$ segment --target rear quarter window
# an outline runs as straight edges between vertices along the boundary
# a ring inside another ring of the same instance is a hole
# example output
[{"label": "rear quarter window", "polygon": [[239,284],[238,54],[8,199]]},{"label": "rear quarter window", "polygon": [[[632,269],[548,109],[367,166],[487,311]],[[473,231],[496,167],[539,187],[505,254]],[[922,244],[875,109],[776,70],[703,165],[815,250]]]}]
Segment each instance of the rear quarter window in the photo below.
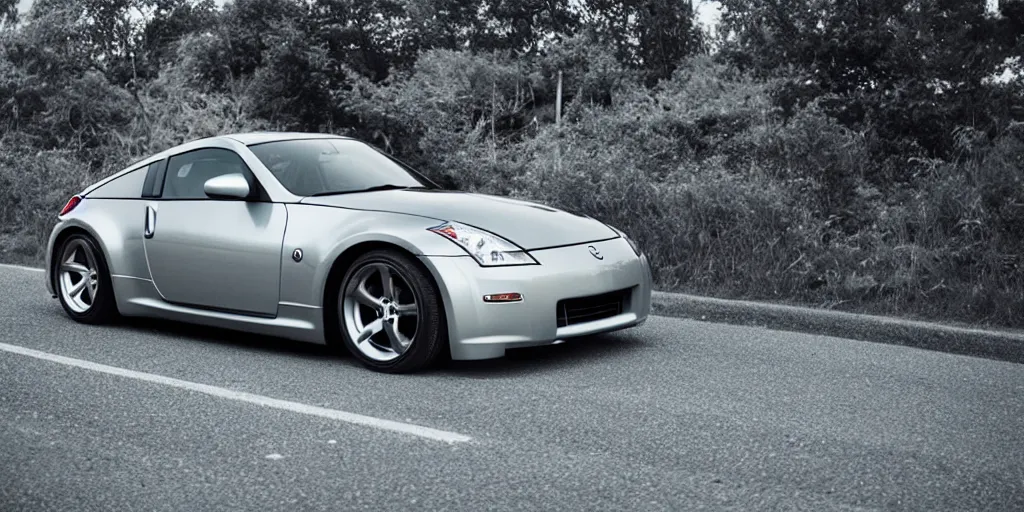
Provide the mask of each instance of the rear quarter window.
[{"label": "rear quarter window", "polygon": [[100,186],[88,194],[88,198],[131,199],[138,199],[142,197],[142,193],[146,178],[148,166],[133,170]]}]

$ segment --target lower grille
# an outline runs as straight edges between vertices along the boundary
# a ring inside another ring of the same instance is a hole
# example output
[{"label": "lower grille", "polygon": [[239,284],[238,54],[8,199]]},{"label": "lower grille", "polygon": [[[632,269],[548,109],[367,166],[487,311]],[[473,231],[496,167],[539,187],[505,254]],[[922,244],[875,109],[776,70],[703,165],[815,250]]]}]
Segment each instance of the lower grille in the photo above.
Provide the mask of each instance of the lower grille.
[{"label": "lower grille", "polygon": [[626,289],[597,295],[560,300],[556,305],[557,323],[558,327],[562,327],[604,319],[621,314],[624,310],[630,290]]}]

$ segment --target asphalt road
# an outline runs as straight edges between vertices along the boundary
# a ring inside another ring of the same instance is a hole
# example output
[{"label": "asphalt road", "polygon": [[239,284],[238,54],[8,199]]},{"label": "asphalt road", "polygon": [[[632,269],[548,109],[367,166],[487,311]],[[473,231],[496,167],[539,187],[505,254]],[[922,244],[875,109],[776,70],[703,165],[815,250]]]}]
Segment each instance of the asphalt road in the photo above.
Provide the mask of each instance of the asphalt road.
[{"label": "asphalt road", "polygon": [[[524,350],[492,362],[460,363],[422,375],[378,375],[316,346],[145,321],[114,327],[88,327],[71,322],[44,290],[41,273],[0,266],[0,373],[0,510],[345,510],[580,510],[803,509],[1024,510],[1024,366],[910,348],[752,328],[655,317],[640,329],[539,349]],[[468,438],[468,442],[445,442],[304,412],[310,406],[432,428]],[[234,391],[295,404],[292,410],[236,399]],[[56,361],[11,351],[12,345],[72,359]],[[220,390],[213,394],[186,387],[181,381]]]}]

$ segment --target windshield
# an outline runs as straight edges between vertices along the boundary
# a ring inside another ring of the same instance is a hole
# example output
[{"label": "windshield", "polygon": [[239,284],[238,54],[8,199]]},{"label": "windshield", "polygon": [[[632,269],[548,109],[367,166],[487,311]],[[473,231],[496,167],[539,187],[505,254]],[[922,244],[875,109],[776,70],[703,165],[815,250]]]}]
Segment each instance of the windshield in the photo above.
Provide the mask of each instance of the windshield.
[{"label": "windshield", "polygon": [[302,196],[324,195],[397,188],[437,188],[429,180],[365,143],[347,139],[308,139],[281,141],[255,145],[248,147],[290,193]]}]

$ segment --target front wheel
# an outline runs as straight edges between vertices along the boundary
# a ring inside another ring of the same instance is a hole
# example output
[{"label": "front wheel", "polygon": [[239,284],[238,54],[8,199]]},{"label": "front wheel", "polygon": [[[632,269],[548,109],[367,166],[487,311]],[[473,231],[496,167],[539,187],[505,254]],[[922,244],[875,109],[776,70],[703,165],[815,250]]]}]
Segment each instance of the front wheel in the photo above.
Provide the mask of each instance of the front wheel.
[{"label": "front wheel", "polygon": [[446,338],[444,312],[437,288],[430,276],[412,259],[397,251],[376,250],[357,258],[345,274],[339,294],[338,304],[341,327],[347,349],[367,367],[377,371],[392,373],[404,373],[423,369],[436,361],[445,345]]},{"label": "front wheel", "polygon": [[77,321],[90,324],[108,323],[118,316],[109,269],[97,244],[88,236],[81,234],[73,234],[62,243],[57,253],[58,257],[53,263],[52,271],[55,276],[59,299],[67,315]]}]

